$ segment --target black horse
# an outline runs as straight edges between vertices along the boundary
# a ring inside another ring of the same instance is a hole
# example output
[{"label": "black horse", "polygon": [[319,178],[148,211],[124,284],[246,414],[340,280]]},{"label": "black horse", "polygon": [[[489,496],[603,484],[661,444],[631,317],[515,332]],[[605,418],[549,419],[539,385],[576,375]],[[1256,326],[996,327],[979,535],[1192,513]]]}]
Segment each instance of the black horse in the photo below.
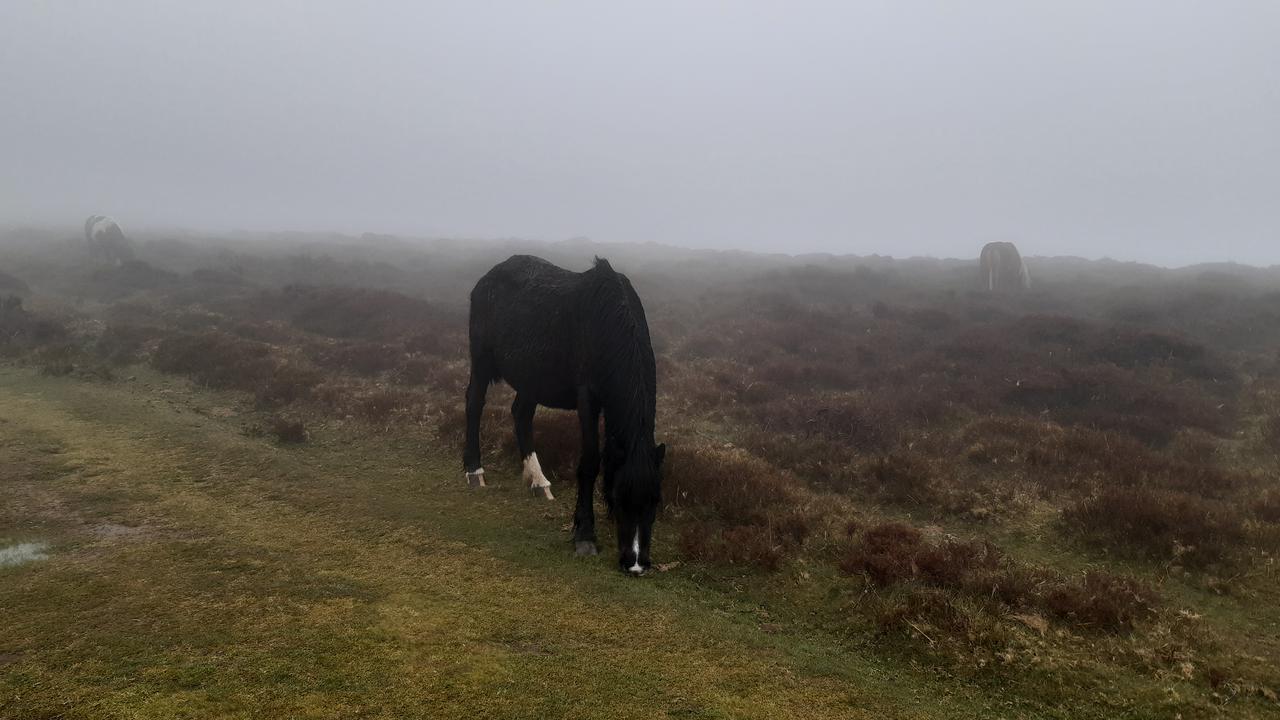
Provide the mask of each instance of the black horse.
[{"label": "black horse", "polygon": [[601,465],[599,419],[603,412],[605,433],[603,458],[604,496],[618,531],[619,563],[623,570],[638,575],[648,569],[652,527],[661,499],[660,470],[666,446],[654,444],[656,392],[655,363],[645,315],[639,298],[626,277],[614,271],[606,260],[597,258],[591,270],[581,273],[570,272],[534,256],[516,255],[494,267],[480,279],[471,294],[470,319],[471,376],[467,394],[467,425],[464,464],[471,487],[484,486],[479,437],[481,417],[488,385],[503,379],[517,391],[512,410],[518,447],[531,490],[553,497],[531,446],[532,422],[537,405],[579,411],[582,440],[573,538],[578,555],[597,554],[593,498],[595,480]]}]

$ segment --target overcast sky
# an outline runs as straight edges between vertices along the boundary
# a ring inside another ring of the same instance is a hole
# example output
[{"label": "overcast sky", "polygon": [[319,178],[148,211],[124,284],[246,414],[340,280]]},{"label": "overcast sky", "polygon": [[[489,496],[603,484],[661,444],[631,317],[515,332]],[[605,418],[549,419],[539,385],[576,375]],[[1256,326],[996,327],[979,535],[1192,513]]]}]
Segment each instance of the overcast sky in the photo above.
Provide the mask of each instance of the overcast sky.
[{"label": "overcast sky", "polygon": [[652,241],[696,247],[970,257],[989,239],[1012,239],[1028,254],[1077,254],[1177,264],[1208,260],[1280,263],[1280,1],[1246,1],[966,2],[549,1],[483,2],[4,0],[0,5],[0,223],[64,223],[74,232],[89,213],[114,214],[125,228],[170,225],[212,230],[326,230],[443,236]]}]

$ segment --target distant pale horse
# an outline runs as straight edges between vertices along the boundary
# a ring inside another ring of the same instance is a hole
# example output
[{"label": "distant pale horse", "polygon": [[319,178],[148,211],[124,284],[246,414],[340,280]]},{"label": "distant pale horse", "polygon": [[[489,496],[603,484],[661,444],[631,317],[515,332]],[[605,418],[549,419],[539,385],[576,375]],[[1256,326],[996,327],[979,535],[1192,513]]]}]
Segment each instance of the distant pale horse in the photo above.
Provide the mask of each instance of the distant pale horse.
[{"label": "distant pale horse", "polygon": [[87,247],[92,255],[108,264],[119,266],[134,259],[131,243],[123,233],[119,225],[113,218],[99,215],[91,215],[85,222],[85,238]]},{"label": "distant pale horse", "polygon": [[992,242],[983,246],[980,257],[980,281],[987,291],[1025,290],[1030,288],[1030,277],[1025,264],[1016,246],[1009,242]]}]

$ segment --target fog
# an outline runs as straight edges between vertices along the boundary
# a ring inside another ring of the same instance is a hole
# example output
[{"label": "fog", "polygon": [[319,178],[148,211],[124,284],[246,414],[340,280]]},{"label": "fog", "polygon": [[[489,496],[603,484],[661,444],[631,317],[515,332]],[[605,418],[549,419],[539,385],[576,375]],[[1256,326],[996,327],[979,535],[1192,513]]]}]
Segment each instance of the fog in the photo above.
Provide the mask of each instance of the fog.
[{"label": "fog", "polygon": [[112,213],[124,226],[396,233],[421,236],[567,238],[772,251],[973,257],[988,240],[1013,240],[1029,255],[1106,256],[1172,265],[1221,260],[1280,264],[1280,4],[1272,2],[864,2],[860,3],[670,2],[211,2],[8,0],[0,9],[0,223],[78,226],[88,213]]}]

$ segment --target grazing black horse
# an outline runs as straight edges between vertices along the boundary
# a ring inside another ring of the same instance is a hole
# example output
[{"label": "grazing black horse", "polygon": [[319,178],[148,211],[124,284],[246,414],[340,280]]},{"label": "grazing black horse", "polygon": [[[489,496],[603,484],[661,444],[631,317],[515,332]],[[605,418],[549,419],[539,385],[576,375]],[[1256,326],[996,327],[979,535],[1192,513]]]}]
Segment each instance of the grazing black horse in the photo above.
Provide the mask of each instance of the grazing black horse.
[{"label": "grazing black horse", "polygon": [[482,411],[488,385],[503,379],[517,391],[511,410],[525,477],[534,492],[541,491],[550,499],[550,483],[544,478],[531,444],[532,422],[537,405],[579,411],[582,440],[573,538],[578,555],[597,554],[593,497],[596,476],[601,466],[599,419],[603,412],[605,433],[603,458],[604,496],[617,526],[620,568],[637,575],[648,569],[652,527],[661,498],[659,474],[666,446],[654,444],[656,392],[655,362],[644,310],[627,277],[614,271],[606,260],[597,258],[590,271],[573,273],[534,256],[516,255],[494,267],[480,279],[471,294],[470,321],[471,376],[467,394],[467,425],[464,461],[468,482],[474,487],[484,485],[479,436]]}]

